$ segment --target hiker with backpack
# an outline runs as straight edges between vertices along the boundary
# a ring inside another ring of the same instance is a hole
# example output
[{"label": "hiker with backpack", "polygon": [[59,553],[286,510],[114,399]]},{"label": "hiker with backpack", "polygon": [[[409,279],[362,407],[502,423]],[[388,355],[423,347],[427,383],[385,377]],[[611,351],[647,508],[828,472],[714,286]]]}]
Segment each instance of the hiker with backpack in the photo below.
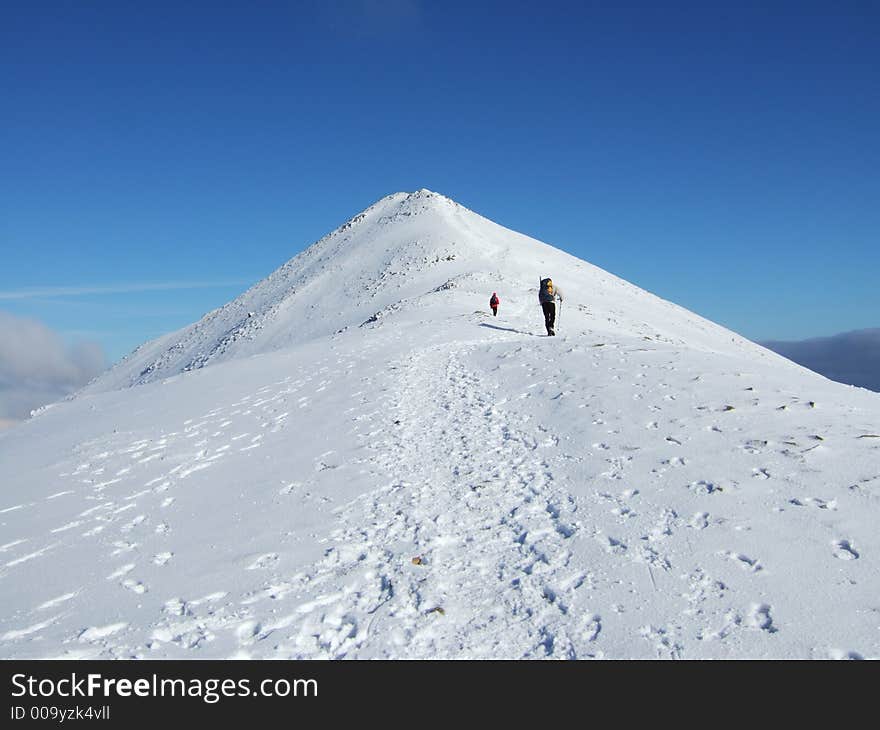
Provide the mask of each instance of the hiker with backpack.
[{"label": "hiker with backpack", "polygon": [[494,291],[489,301],[489,305],[493,312],[493,316],[497,316],[497,310],[500,303],[500,299]]},{"label": "hiker with backpack", "polygon": [[556,299],[563,302],[563,296],[559,287],[555,286],[551,278],[547,277],[540,280],[538,296],[544,315],[547,332],[548,336],[555,336],[556,304]]}]

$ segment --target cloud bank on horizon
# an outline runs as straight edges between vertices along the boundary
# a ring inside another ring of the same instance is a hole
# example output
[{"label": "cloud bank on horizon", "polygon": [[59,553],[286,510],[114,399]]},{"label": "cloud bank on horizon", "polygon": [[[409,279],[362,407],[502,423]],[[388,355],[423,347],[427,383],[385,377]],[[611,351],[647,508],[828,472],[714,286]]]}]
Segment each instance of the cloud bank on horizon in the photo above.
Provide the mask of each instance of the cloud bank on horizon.
[{"label": "cloud bank on horizon", "polygon": [[832,336],[795,341],[768,341],[761,344],[777,353],[834,381],[866,388],[880,392],[880,328],[872,328],[843,333]]},{"label": "cloud bank on horizon", "polygon": [[91,342],[66,343],[60,334],[38,321],[0,311],[0,429],[27,417],[33,409],[59,400],[82,386],[106,368],[108,362],[101,345]]}]

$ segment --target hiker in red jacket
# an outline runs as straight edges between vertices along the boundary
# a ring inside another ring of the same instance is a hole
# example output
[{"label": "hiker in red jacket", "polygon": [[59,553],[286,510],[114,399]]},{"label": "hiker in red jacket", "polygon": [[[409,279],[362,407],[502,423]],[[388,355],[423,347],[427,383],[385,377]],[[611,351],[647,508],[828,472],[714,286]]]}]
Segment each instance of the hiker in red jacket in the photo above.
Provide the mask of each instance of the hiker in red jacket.
[{"label": "hiker in red jacket", "polygon": [[490,308],[492,308],[493,316],[497,316],[497,310],[500,303],[500,299],[494,291],[489,301]]}]

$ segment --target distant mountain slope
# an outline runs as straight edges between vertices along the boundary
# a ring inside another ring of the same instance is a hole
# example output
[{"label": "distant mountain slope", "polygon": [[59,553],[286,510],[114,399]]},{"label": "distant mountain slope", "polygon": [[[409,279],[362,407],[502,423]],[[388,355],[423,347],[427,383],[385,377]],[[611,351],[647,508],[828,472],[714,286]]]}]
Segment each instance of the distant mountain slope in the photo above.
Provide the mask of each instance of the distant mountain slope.
[{"label": "distant mountain slope", "polygon": [[849,332],[827,337],[816,338],[799,341],[770,341],[761,343],[766,347],[799,364],[838,382],[865,388],[880,392],[880,327]]}]

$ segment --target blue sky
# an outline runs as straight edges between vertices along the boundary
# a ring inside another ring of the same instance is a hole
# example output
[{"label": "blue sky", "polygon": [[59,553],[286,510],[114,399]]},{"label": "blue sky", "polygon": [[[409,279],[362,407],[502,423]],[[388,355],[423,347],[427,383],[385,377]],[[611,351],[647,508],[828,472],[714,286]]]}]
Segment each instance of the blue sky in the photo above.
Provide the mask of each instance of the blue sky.
[{"label": "blue sky", "polygon": [[652,3],[340,1],[336,2],[133,3],[129,2],[5,2],[0,13],[0,81],[4,90],[0,123],[0,310],[40,320],[66,337],[95,340],[115,359],[149,338],[185,325],[223,303],[375,200],[394,191],[429,187],[499,222],[568,251],[754,339],[797,339],[880,325],[877,274],[880,257],[880,5],[876,2]]}]

